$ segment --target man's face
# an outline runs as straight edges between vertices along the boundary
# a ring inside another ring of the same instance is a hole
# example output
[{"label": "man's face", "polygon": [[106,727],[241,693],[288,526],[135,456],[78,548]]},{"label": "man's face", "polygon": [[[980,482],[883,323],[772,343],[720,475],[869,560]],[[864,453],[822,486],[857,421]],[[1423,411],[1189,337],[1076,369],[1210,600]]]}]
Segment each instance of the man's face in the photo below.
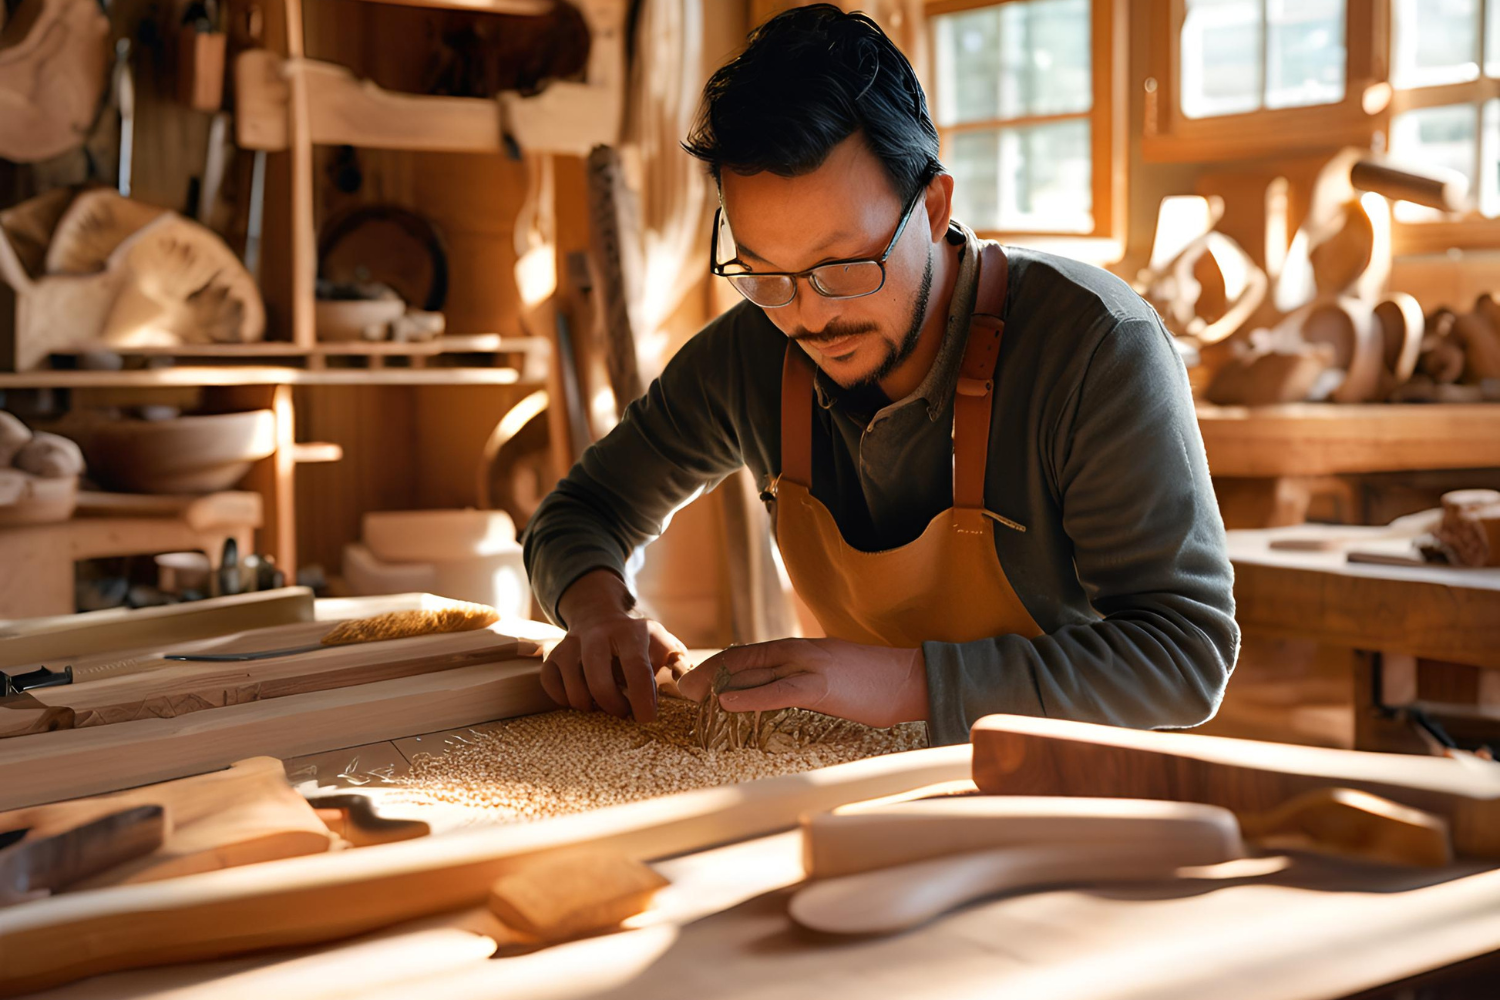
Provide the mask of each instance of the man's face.
[{"label": "man's face", "polygon": [[[800,271],[826,262],[851,258],[879,258],[896,230],[904,205],[874,154],[857,133],[834,148],[818,170],[790,179],[767,172],[746,176],[723,170],[721,181],[723,203],[741,263],[756,271]],[[799,343],[830,378],[845,388],[870,384],[885,377],[914,350],[925,314],[932,273],[933,235],[924,197],[919,198],[910,221],[886,262],[886,281],[879,292],[858,298],[836,299],[819,295],[803,278],[797,281],[796,297],[786,305],[764,312],[782,332]]]}]

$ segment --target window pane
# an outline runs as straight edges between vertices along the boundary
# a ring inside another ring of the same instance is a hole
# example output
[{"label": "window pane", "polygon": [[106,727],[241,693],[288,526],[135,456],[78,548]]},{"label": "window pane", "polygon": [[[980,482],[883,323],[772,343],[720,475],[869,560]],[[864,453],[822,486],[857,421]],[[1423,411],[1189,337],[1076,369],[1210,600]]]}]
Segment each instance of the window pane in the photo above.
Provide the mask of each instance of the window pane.
[{"label": "window pane", "polygon": [[1267,7],[1267,79],[1266,106],[1272,108],[1298,107],[1339,102],[1346,95],[1345,0],[1269,0]]},{"label": "window pane", "polygon": [[1029,2],[1004,4],[1000,7],[1001,73],[1000,94],[1001,118],[1085,112],[1092,107],[1090,0],[1033,0]]},{"label": "window pane", "polygon": [[1090,123],[1087,119],[999,131],[999,228],[1014,231],[1074,232],[1085,233],[1093,230],[1091,170]]},{"label": "window pane", "polygon": [[954,178],[954,216],[974,230],[999,230],[999,133],[995,130],[983,130],[952,134],[947,164]]},{"label": "window pane", "polygon": [[934,18],[938,101],[938,121],[940,125],[993,119],[999,116],[1000,45],[1000,12],[996,7]]},{"label": "window pane", "polygon": [[1480,0],[1394,0],[1393,49],[1393,84],[1401,88],[1408,88],[1441,85],[1474,80],[1479,76],[1476,52]]},{"label": "window pane", "polygon": [[1253,111],[1261,106],[1262,76],[1262,21],[1260,0],[1189,0],[1182,32],[1180,55],[1182,83],[1181,102],[1183,113],[1191,119]]},{"label": "window pane", "polygon": [[1500,78],[1500,0],[1490,0],[1487,13],[1486,74],[1492,77]]},{"label": "window pane", "polygon": [[1483,214],[1490,217],[1500,217],[1500,98],[1487,102],[1484,112],[1484,138],[1480,208]]},{"label": "window pane", "polygon": [[[1456,170],[1468,177],[1473,190],[1477,134],[1477,107],[1471,103],[1410,111],[1394,117],[1391,130],[1391,150],[1396,157],[1420,165],[1443,167]],[[1406,202],[1397,202],[1394,215],[1401,221],[1424,221],[1441,218],[1442,213]]]}]

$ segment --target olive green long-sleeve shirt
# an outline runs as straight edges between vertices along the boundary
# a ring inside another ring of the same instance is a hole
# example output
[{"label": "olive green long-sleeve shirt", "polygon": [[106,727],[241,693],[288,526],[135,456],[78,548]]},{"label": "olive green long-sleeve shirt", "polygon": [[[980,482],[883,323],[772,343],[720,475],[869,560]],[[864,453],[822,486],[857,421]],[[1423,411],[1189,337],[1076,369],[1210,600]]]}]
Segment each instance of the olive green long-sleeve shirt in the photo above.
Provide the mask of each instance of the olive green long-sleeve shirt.
[{"label": "olive green long-sleeve shirt", "polygon": [[[1036,251],[1009,248],[1010,280],[994,403],[985,496],[987,508],[1026,527],[1025,533],[996,524],[993,540],[1003,569],[1043,636],[1005,635],[966,643],[924,642],[930,705],[929,727],[934,743],[962,742],[976,718],[993,713],[1040,715],[1144,728],[1193,726],[1214,714],[1237,655],[1231,567],[1184,367],[1156,314],[1124,282],[1099,269]],[[557,622],[557,602],[570,583],[597,567],[624,574],[628,556],[661,532],[664,519],[690,497],[746,464],[762,484],[780,471],[780,380],[786,340],[759,309],[746,301],[713,321],[684,346],[610,434],[591,448],[543,502],[524,533],[526,565],[539,600]],[[978,240],[957,224],[948,237],[963,246],[943,344],[928,376],[911,395],[894,403],[842,391],[819,373],[813,423],[813,495],[830,510],[849,544],[871,552],[914,541],[934,515],[951,506],[953,394],[975,295]]]}]

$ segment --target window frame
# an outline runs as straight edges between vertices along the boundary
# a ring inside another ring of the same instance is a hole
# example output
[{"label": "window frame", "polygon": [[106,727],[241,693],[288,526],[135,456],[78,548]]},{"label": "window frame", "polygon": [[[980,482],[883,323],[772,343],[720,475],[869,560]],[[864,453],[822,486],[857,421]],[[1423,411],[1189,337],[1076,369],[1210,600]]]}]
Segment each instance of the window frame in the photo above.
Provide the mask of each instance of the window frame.
[{"label": "window frame", "polygon": [[[1396,116],[1408,111],[1455,105],[1473,104],[1479,126],[1476,130],[1476,168],[1482,167],[1484,110],[1490,100],[1500,100],[1500,78],[1487,75],[1486,32],[1490,3],[1480,0],[1478,7],[1477,39],[1479,74],[1476,80],[1407,89],[1394,89],[1389,106],[1382,115],[1387,137]],[[1478,188],[1484,181],[1482,168],[1475,177],[1474,206],[1461,216],[1431,221],[1393,221],[1392,236],[1394,252],[1399,255],[1444,252],[1451,249],[1488,249],[1500,245],[1500,217],[1486,217],[1480,213]],[[1395,19],[1393,0],[1386,0],[1381,4],[1392,27]]]},{"label": "window frame", "polygon": [[[1020,118],[1003,122],[1010,127],[1086,119],[1090,122],[1090,144],[1093,229],[1086,233],[1056,230],[975,230],[979,237],[1052,250],[1097,264],[1115,263],[1123,256],[1126,231],[1127,189],[1127,127],[1126,74],[1128,66],[1128,0],[1090,0],[1091,17],[1092,105],[1088,112]],[[927,69],[923,83],[941,140],[940,155],[946,159],[951,151],[949,137],[955,132],[985,127],[985,122],[945,127],[937,124],[936,108],[939,97],[935,70],[934,35],[930,21],[935,16],[993,7],[1026,0],[924,0],[921,35],[922,57],[919,66]]]},{"label": "window frame", "polygon": [[1180,98],[1182,32],[1187,13],[1187,0],[1149,0],[1150,36],[1141,155],[1146,162],[1175,163],[1210,162],[1285,155],[1347,145],[1370,145],[1382,127],[1379,118],[1366,112],[1367,93],[1377,93],[1389,76],[1389,4],[1370,0],[1347,0],[1345,31],[1346,65],[1344,98],[1336,103],[1290,108],[1261,108],[1250,112],[1191,119],[1182,112]]}]

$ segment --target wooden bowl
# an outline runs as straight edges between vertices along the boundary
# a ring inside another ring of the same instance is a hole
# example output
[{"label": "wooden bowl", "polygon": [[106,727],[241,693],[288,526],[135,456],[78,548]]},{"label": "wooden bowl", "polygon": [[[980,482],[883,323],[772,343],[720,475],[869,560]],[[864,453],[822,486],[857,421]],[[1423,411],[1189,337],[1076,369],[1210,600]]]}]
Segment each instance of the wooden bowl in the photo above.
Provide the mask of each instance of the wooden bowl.
[{"label": "wooden bowl", "polygon": [[236,413],[179,417],[161,421],[123,420],[92,420],[76,422],[59,431],[77,440],[87,459],[90,477],[105,489],[124,492],[170,494],[200,494],[232,489],[255,462],[272,454],[275,449],[275,416],[269,409]]},{"label": "wooden bowl", "polygon": [[36,476],[19,469],[0,469],[0,528],[6,528],[66,521],[73,515],[78,499],[78,480],[76,476],[48,478]]},{"label": "wooden bowl", "polygon": [[503,511],[470,510],[430,510],[373,512],[363,515],[362,539],[371,554],[380,560],[392,563],[431,563],[496,555],[517,548],[514,521]]},{"label": "wooden bowl", "polygon": [[[399,298],[367,300],[317,300],[315,308],[317,336],[320,341],[331,342],[383,341],[389,339],[389,325],[406,314],[407,305]],[[377,336],[367,336],[366,331],[376,332]]]}]

